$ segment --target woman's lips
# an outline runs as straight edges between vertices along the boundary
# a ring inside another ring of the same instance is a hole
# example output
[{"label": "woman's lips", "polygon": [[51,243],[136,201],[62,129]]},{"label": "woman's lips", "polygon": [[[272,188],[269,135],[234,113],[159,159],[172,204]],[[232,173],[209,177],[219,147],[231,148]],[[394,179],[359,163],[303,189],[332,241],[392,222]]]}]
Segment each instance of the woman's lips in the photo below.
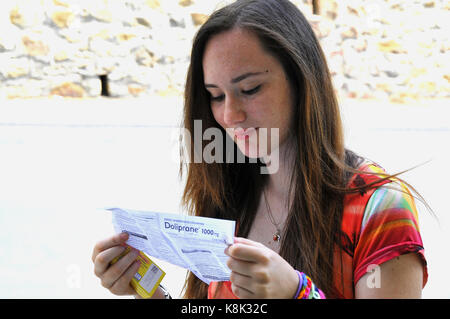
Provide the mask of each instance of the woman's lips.
[{"label": "woman's lips", "polygon": [[234,129],[234,133],[235,137],[239,140],[243,140],[249,138],[249,137],[252,133],[256,132],[257,128],[252,128],[254,127],[244,129],[239,127]]}]

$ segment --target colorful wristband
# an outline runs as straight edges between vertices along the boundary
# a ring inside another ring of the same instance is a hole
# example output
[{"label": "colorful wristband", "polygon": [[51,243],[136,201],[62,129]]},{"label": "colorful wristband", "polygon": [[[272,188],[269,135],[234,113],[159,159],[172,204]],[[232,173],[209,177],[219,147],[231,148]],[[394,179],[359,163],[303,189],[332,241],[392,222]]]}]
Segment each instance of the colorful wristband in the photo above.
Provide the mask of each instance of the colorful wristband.
[{"label": "colorful wristband", "polygon": [[322,291],[312,282],[311,278],[302,272],[300,272],[296,270],[297,273],[299,278],[299,282],[297,291],[294,297],[294,299],[326,299],[326,297]]},{"label": "colorful wristband", "polygon": [[305,287],[305,292],[302,299],[308,299],[309,295],[312,285],[312,280],[307,276],[306,276],[308,283],[306,289]]},{"label": "colorful wristband", "polygon": [[296,292],[296,294],[295,294],[293,299],[297,299],[299,295],[303,284],[303,280],[301,272],[300,273],[297,269],[296,271],[297,275],[298,275],[299,281],[298,288]]}]

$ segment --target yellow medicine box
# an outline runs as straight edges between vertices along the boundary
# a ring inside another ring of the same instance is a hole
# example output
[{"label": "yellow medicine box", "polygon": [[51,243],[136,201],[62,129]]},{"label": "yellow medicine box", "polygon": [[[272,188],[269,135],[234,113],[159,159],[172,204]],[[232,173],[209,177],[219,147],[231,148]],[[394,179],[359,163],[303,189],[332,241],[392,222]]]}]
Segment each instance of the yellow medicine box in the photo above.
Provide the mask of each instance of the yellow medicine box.
[{"label": "yellow medicine box", "polygon": [[[146,298],[150,298],[154,293],[165,275],[165,272],[148,257],[144,252],[140,251],[138,256],[136,259],[140,261],[140,266],[138,270],[132,279],[130,284],[141,297]],[[115,263],[132,249],[129,245],[126,245],[126,249],[123,253],[112,260],[111,264]]]}]

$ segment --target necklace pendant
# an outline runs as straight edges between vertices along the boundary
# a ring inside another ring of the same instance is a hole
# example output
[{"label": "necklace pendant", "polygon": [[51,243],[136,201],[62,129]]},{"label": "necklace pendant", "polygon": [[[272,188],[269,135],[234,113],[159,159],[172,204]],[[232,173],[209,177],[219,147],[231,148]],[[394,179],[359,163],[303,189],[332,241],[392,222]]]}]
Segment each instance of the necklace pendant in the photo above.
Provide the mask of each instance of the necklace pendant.
[{"label": "necklace pendant", "polygon": [[277,231],[273,236],[273,241],[278,242],[280,239],[280,234],[278,230]]}]

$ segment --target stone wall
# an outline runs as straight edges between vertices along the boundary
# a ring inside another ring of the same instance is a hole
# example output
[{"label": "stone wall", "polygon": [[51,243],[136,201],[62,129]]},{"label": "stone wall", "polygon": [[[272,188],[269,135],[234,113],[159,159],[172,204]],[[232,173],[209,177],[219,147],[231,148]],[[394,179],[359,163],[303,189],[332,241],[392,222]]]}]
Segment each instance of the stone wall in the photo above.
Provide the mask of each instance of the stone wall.
[{"label": "stone wall", "polygon": [[[23,98],[56,95],[75,97],[95,97],[101,95],[103,78],[103,93],[115,97],[144,96],[149,94],[166,95],[182,95],[192,39],[199,27],[215,9],[231,1],[205,0],[10,0],[2,3],[0,18],[0,98]],[[307,16],[320,40],[328,60],[337,92],[343,96],[353,98],[377,98],[403,102],[409,99],[450,97],[450,46],[448,38],[450,5],[445,0],[388,0],[315,1],[314,14],[312,0],[293,1]]]},{"label": "stone wall", "polygon": [[435,0],[391,0],[385,1],[375,0],[330,1],[322,0],[320,8],[320,16],[314,16],[313,21],[333,74],[335,86],[344,96],[354,98],[373,98],[388,99],[395,102],[406,102],[411,99],[450,97],[450,49],[449,34],[450,2]]}]

